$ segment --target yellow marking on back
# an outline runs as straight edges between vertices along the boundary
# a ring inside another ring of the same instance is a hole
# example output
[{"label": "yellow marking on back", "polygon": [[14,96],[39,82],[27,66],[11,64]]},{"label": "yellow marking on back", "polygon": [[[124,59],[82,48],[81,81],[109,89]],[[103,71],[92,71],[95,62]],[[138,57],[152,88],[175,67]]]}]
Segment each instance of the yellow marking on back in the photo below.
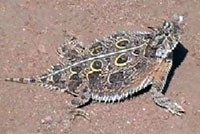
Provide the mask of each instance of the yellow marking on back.
[{"label": "yellow marking on back", "polygon": [[115,60],[114,63],[116,66],[121,67],[126,66],[128,62],[127,61],[123,63],[119,63],[121,64],[117,63],[117,62],[120,57],[124,55],[125,55],[125,53],[121,53],[123,54],[118,55]]},{"label": "yellow marking on back", "polygon": [[53,82],[54,84],[53,76],[51,76],[47,78],[48,83],[49,82]]},{"label": "yellow marking on back", "polygon": [[86,79],[89,80],[89,74],[91,74],[95,71],[89,71],[86,75]]},{"label": "yellow marking on back", "polygon": [[125,49],[127,47],[125,46],[119,46],[119,42],[120,43],[124,41],[127,41],[129,44],[129,40],[127,39],[121,39],[115,43],[115,46],[120,49]]},{"label": "yellow marking on back", "polygon": [[75,74],[79,74],[71,69],[73,68],[70,68],[70,72],[71,72],[69,77],[70,79],[72,75],[73,76]]},{"label": "yellow marking on back", "polygon": [[90,51],[90,55],[94,56],[96,54],[93,54],[94,51],[101,48],[103,49],[103,46],[98,46],[94,48]]},{"label": "yellow marking on back", "polygon": [[95,61],[92,61],[92,63],[90,65],[91,70],[94,72],[99,72],[103,70],[101,69],[97,69],[93,68],[93,65]]},{"label": "yellow marking on back", "polygon": [[146,52],[147,48],[147,44],[146,47],[145,47],[143,52],[143,56],[145,56],[147,51]]}]

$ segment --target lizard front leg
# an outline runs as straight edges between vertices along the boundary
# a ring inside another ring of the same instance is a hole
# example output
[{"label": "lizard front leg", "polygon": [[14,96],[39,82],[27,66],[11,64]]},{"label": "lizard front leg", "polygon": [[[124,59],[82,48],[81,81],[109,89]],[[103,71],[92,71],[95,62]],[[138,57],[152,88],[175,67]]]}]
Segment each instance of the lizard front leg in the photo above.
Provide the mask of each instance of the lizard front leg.
[{"label": "lizard front leg", "polygon": [[165,108],[173,114],[182,115],[180,114],[184,112],[184,109],[178,104],[165,96],[162,92],[166,82],[166,80],[172,65],[172,60],[171,59],[161,62],[159,67],[154,74],[153,77],[154,78],[152,86],[150,91],[152,95],[154,102],[159,106]]}]

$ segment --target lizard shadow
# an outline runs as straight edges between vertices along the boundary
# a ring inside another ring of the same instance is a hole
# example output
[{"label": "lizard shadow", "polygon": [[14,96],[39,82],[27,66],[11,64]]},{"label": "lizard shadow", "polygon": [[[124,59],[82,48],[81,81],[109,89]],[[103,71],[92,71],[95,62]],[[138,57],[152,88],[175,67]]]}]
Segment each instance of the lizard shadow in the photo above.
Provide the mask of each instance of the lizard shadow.
[{"label": "lizard shadow", "polygon": [[165,86],[162,92],[163,93],[165,94],[166,93],[170,83],[175,73],[175,71],[181,64],[184,60],[187,55],[188,51],[180,42],[176,45],[178,46],[174,49],[173,62],[172,67],[169,73]]}]

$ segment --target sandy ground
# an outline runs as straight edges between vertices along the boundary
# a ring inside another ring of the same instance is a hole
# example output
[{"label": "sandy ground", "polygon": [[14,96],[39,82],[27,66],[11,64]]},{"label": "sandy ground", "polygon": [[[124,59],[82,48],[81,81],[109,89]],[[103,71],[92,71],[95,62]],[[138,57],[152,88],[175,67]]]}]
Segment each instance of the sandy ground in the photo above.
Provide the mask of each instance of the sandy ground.
[{"label": "sandy ground", "polygon": [[56,49],[64,40],[63,31],[67,31],[75,35],[87,45],[97,38],[101,38],[114,32],[124,30],[143,31],[147,30],[147,26],[156,26],[161,24],[163,20],[168,20],[175,14],[183,15],[185,19],[184,28],[184,33],[181,41],[182,45],[176,51],[176,62],[174,67],[175,71],[171,74],[171,78],[166,95],[171,97],[184,107],[187,113],[180,117],[172,115],[161,108],[155,105],[149,93],[147,93],[120,103],[114,104],[103,104],[95,103],[83,108],[90,113],[91,122],[79,116],[73,121],[70,120],[67,103],[71,100],[71,96],[67,94],[63,94],[55,91],[51,92],[44,88],[28,85],[0,82],[0,134],[65,134],[91,134],[152,134],[200,134],[200,128],[200,42],[200,0],[0,0],[0,69],[1,71],[0,78],[11,77],[21,77],[34,76],[43,72],[51,65],[58,62],[58,58],[56,54]]}]

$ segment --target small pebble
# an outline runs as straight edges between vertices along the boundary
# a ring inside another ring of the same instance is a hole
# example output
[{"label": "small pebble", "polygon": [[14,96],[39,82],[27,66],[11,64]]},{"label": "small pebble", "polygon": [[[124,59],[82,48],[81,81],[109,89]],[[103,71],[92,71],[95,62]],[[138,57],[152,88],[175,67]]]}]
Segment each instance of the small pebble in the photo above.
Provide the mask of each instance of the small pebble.
[{"label": "small pebble", "polygon": [[40,45],[39,44],[38,49],[41,53],[47,53],[47,51],[44,45]]},{"label": "small pebble", "polygon": [[127,124],[131,124],[131,122],[130,121],[126,121]]},{"label": "small pebble", "polygon": [[44,124],[48,124],[52,122],[53,120],[51,116],[47,116],[43,119],[41,119],[41,123]]}]

